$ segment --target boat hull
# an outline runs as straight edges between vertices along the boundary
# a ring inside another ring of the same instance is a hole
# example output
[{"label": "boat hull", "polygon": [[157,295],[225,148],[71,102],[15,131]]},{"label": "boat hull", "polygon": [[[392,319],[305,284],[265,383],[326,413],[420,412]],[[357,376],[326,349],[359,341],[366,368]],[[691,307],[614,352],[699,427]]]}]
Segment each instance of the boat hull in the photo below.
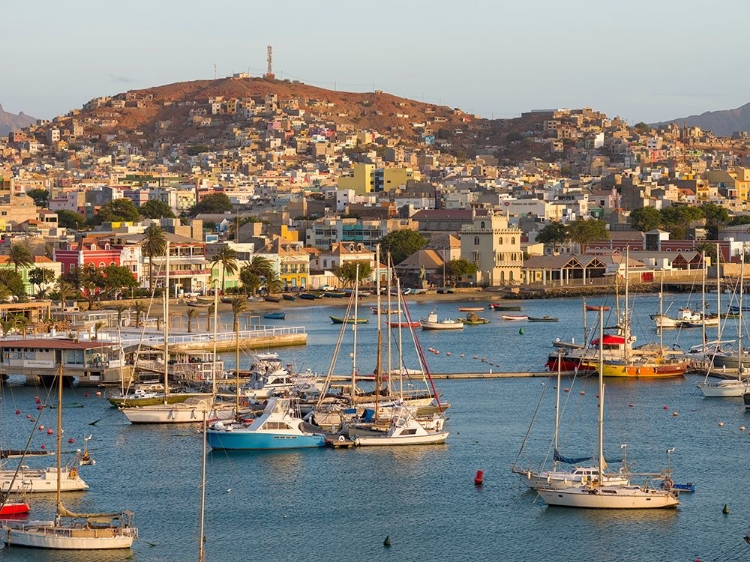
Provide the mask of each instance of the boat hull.
[{"label": "boat hull", "polygon": [[364,318],[356,318],[358,319],[350,318],[343,318],[339,317],[329,316],[333,324],[341,324],[345,323],[350,324],[361,324],[368,323],[368,319]]},{"label": "boat hull", "polygon": [[[582,486],[585,482],[585,479],[591,480],[591,475],[586,475],[576,474],[572,471],[561,471],[537,472],[529,471],[527,472],[518,472],[524,484],[530,488],[538,490],[541,489],[552,489],[556,490],[573,488]],[[629,480],[622,476],[611,474],[604,474],[604,481],[606,485],[610,485],[623,486],[629,484]],[[598,475],[593,479],[598,481]]]},{"label": "boat hull", "polygon": [[282,433],[269,433],[253,431],[244,431],[240,430],[226,431],[208,430],[206,435],[207,444],[214,449],[225,450],[272,450],[325,447],[325,435],[319,434],[302,435]]},{"label": "boat hull", "polygon": [[510,321],[524,321],[528,320],[528,316],[524,315],[502,315],[503,320]]},{"label": "boat hull", "polygon": [[437,323],[427,322],[423,320],[421,323],[421,328],[424,330],[458,330],[463,329],[463,323]]},{"label": "boat hull", "polygon": [[599,509],[654,509],[673,508],[679,505],[679,500],[672,494],[662,490],[648,489],[644,490],[636,486],[605,486],[600,488],[596,487],[579,487],[562,490],[548,489],[539,489],[538,492],[547,505],[554,506]]},{"label": "boat hull", "polygon": [[392,437],[386,436],[367,436],[359,435],[354,437],[355,445],[360,446],[397,446],[418,445],[441,444],[445,442],[450,432],[435,432],[427,435],[397,436]]},{"label": "boat hull", "polygon": [[[114,406],[125,408],[145,406],[153,406],[163,404],[165,395],[161,394],[153,397],[145,398],[133,398],[111,397],[107,400]],[[183,403],[190,398],[210,398],[210,394],[204,393],[176,393],[170,394],[167,398],[167,403],[172,404]]]},{"label": "boat hull", "polygon": [[729,397],[742,397],[748,389],[748,386],[746,382],[737,380],[729,380],[725,381],[721,381],[715,384],[704,384],[698,385],[705,397],[716,397],[720,398]]},{"label": "boat hull", "polygon": [[151,406],[128,408],[121,410],[132,424],[166,424],[189,423],[199,423],[203,421],[204,417],[209,420],[225,420],[233,418],[235,414],[235,410],[233,406],[225,408],[219,408],[204,406],[200,404],[188,405],[180,404],[161,406]]},{"label": "boat hull", "polygon": [[[6,493],[10,492],[23,493],[55,493],[57,488],[57,467],[51,467],[44,469],[21,469],[13,481],[15,470],[6,470],[0,471],[0,492]],[[68,468],[62,467],[60,486],[62,492],[84,491],[90,489],[87,483],[81,478],[76,469],[72,473]]]},{"label": "boat hull", "polygon": [[[687,363],[641,364],[628,365],[624,364],[613,364],[605,363],[603,367],[603,377],[642,378],[664,378],[684,376],[687,369]],[[592,364],[589,365],[599,368]]]},{"label": "boat hull", "polygon": [[36,526],[29,525],[19,528],[4,528],[3,542],[8,546],[22,546],[27,547],[60,550],[103,550],[130,549],[136,534],[129,529],[121,529],[114,534],[111,528],[70,529],[53,526]]},{"label": "boat hull", "polygon": [[9,517],[25,515],[30,512],[30,506],[25,501],[21,501],[7,500],[4,505],[0,509],[0,517],[6,518]]}]

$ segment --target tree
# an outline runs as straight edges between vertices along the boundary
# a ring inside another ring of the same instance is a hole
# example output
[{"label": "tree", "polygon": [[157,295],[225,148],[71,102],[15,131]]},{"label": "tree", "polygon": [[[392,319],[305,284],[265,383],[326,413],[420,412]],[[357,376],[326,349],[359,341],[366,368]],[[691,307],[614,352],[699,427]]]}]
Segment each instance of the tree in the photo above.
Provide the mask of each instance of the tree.
[{"label": "tree", "polygon": [[49,194],[47,190],[43,189],[31,189],[25,193],[34,200],[36,206],[46,208],[48,204]]},{"label": "tree", "polygon": [[705,203],[700,208],[703,212],[706,223],[707,233],[708,238],[714,240],[718,239],[718,234],[719,228],[726,225],[730,219],[727,209],[713,203]]},{"label": "tree", "polygon": [[112,296],[121,291],[129,289],[133,289],[137,287],[138,283],[135,277],[128,267],[113,265],[109,265],[102,269],[103,283],[103,288]]},{"label": "tree", "polygon": [[695,246],[695,250],[699,252],[705,257],[709,257],[714,265],[716,263],[717,251],[716,245],[711,243],[703,242]]},{"label": "tree", "polygon": [[464,258],[452,260],[446,265],[446,270],[455,285],[461,277],[466,277],[466,278],[474,276],[478,270],[478,266],[474,263]]},{"label": "tree", "polygon": [[381,250],[385,254],[390,253],[392,259],[394,264],[400,263],[423,247],[427,243],[427,239],[416,231],[407,229],[390,232],[380,240]]},{"label": "tree", "polygon": [[100,295],[102,290],[105,286],[105,280],[102,269],[97,268],[92,264],[88,264],[82,269],[81,284],[81,291],[88,304],[88,310],[92,310],[94,302]]},{"label": "tree", "polygon": [[[210,323],[211,319],[214,315],[216,308],[215,303],[211,303],[209,307],[207,308],[206,325],[206,332],[210,332]],[[217,329],[218,331],[218,327],[217,325]]]},{"label": "tree", "polygon": [[644,122],[640,122],[636,124],[635,123],[634,128],[638,133],[642,134],[646,134],[650,131],[650,127]]},{"label": "tree", "polygon": [[221,289],[223,294],[225,290],[225,273],[228,272],[231,274],[236,272],[238,267],[237,257],[238,255],[237,251],[225,245],[211,260],[212,268],[218,264],[221,268]]},{"label": "tree", "polygon": [[653,207],[644,207],[642,208],[631,210],[630,217],[631,226],[635,229],[642,232],[647,232],[660,227],[662,223],[662,217],[660,211]]},{"label": "tree", "polygon": [[141,216],[152,219],[167,218],[176,218],[170,206],[162,201],[156,200],[149,200],[139,208]]},{"label": "tree", "polygon": [[198,318],[199,314],[198,309],[190,307],[187,311],[187,329],[188,333],[192,333],[192,321]]},{"label": "tree", "polygon": [[231,304],[233,316],[233,328],[235,332],[239,332],[239,315],[248,310],[247,299],[241,296],[236,296],[231,299]]},{"label": "tree", "polygon": [[136,327],[141,327],[141,317],[147,312],[148,308],[145,302],[141,301],[136,301],[132,304],[131,309],[136,313]]},{"label": "tree", "polygon": [[358,277],[361,284],[363,279],[370,279],[373,270],[369,261],[359,260],[361,261],[347,261],[336,268],[334,272],[338,279],[345,285],[353,285]]},{"label": "tree", "polygon": [[78,230],[83,229],[86,225],[86,219],[81,215],[79,213],[67,210],[56,211],[58,218],[58,225],[61,227],[73,230]]},{"label": "tree", "polygon": [[26,296],[25,285],[20,275],[15,271],[8,269],[0,269],[0,298],[5,299],[11,296],[15,297],[19,300],[25,300]]},{"label": "tree", "polygon": [[262,285],[264,280],[273,276],[274,272],[272,262],[263,256],[255,255],[251,260],[240,268],[239,278],[245,291],[250,294],[256,294]]},{"label": "tree", "polygon": [[30,322],[29,318],[23,314],[14,314],[13,317],[13,321],[16,328],[18,330],[22,333],[24,341],[27,339],[27,332],[26,328]]},{"label": "tree", "polygon": [[104,327],[106,326],[106,322],[102,321],[97,321],[94,325],[94,330],[95,332],[93,340],[98,340],[99,331]]},{"label": "tree", "polygon": [[222,214],[229,211],[232,211],[233,206],[227,195],[220,193],[206,195],[200,202],[193,206],[189,213],[193,217],[199,214]]},{"label": "tree", "polygon": [[60,297],[61,306],[66,309],[66,304],[69,297],[73,296],[77,292],[74,286],[68,281],[63,278],[61,275],[57,282],[57,291]]},{"label": "tree", "polygon": [[122,327],[122,320],[124,312],[130,308],[129,306],[123,303],[120,303],[112,307],[117,313],[117,321],[118,327]]},{"label": "tree", "polygon": [[548,224],[539,231],[536,237],[536,241],[543,244],[552,244],[555,252],[558,250],[558,247],[568,241],[569,237],[567,227],[559,221],[553,221]]},{"label": "tree", "polygon": [[154,274],[153,259],[156,256],[161,256],[165,254],[167,243],[166,236],[162,228],[155,224],[151,224],[144,232],[144,237],[142,243],[142,251],[149,259],[149,292],[153,293]]},{"label": "tree", "polygon": [[42,289],[42,285],[46,285],[52,283],[55,279],[55,275],[53,271],[49,269],[38,267],[36,267],[29,271],[28,278],[32,284],[38,287],[37,293],[43,295],[45,291]]},{"label": "tree", "polygon": [[581,247],[581,252],[585,253],[586,245],[594,241],[603,240],[609,240],[609,232],[604,221],[595,219],[577,219],[568,226],[568,230],[571,241],[578,243]]},{"label": "tree", "polygon": [[98,225],[104,222],[135,222],[139,221],[140,217],[138,210],[130,199],[120,198],[112,201],[102,206],[97,214],[92,220],[93,225]]},{"label": "tree", "polygon": [[11,244],[8,256],[8,262],[14,265],[14,271],[18,272],[19,267],[27,267],[34,264],[34,258],[28,248],[20,243]]}]

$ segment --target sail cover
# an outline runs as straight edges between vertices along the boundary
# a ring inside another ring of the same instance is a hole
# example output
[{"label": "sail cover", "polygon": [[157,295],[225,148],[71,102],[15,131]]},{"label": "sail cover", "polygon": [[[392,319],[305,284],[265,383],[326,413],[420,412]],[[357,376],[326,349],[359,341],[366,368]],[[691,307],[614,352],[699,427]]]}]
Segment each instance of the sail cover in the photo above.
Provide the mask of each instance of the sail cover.
[{"label": "sail cover", "polygon": [[567,464],[578,464],[588,460],[592,460],[592,457],[579,457],[571,458],[565,457],[559,453],[559,452],[556,448],[554,451],[554,461],[561,462]]}]

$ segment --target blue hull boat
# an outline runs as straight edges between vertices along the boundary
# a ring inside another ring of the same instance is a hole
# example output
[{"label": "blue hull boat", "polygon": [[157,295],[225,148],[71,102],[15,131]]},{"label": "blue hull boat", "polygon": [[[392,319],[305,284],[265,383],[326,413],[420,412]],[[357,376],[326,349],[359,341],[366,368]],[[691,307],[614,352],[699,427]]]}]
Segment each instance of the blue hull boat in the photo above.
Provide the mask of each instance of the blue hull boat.
[{"label": "blue hull boat", "polygon": [[272,313],[267,313],[262,316],[266,319],[278,319],[282,320],[285,319],[285,313],[283,312],[270,312]]},{"label": "blue hull boat", "polygon": [[206,432],[207,443],[214,449],[225,450],[272,450],[306,448],[325,447],[325,434],[308,431],[303,420],[296,415],[289,398],[270,397],[262,414],[256,419],[247,422],[226,424],[220,421],[213,424]]}]

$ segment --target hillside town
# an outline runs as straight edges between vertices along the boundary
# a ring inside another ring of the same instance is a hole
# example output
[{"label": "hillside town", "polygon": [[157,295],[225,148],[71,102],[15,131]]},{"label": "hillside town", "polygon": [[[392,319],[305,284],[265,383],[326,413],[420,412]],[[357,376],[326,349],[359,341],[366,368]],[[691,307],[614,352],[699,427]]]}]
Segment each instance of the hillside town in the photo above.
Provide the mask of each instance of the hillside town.
[{"label": "hillside town", "polygon": [[169,262],[170,295],[186,298],[213,292],[296,292],[351,285],[351,263],[362,264],[363,284],[375,281],[376,244],[383,244],[382,271],[390,267],[385,250],[393,253],[393,265],[406,286],[423,292],[454,286],[519,291],[534,287],[606,284],[625,267],[624,250],[631,252],[627,265],[643,280],[703,267],[716,260],[739,263],[750,237],[747,203],[750,192],[749,140],[743,131],[722,139],[698,128],[673,124],[656,130],[643,123],[633,126],[589,108],[529,111],[517,119],[489,120],[454,109],[402,99],[377,91],[366,94],[319,93],[314,97],[299,84],[238,74],[215,82],[212,96],[177,91],[175,85],[94,98],[68,114],[15,131],[0,140],[0,228],[3,232],[0,262],[2,297],[8,300],[76,296],[96,309],[97,301],[140,296],[163,285],[165,264]]}]

